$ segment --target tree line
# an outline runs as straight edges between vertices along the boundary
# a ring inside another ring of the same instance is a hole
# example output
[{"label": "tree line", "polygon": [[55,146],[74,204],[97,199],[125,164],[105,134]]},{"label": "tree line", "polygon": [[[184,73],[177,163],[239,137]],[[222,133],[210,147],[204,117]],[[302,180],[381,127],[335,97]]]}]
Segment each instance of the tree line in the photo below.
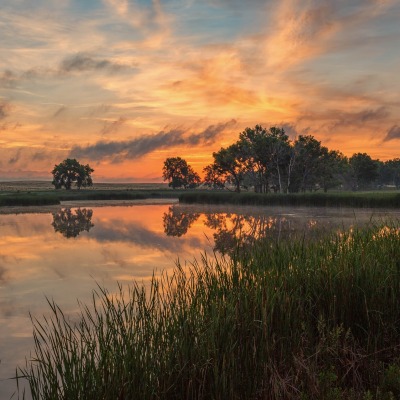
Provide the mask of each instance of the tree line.
[{"label": "tree line", "polygon": [[237,192],[245,189],[263,193],[271,192],[284,193],[291,193],[322,190],[326,192],[330,189],[340,187],[346,190],[365,190],[379,188],[386,186],[400,187],[400,159],[397,158],[383,162],[372,158],[366,153],[355,153],[349,158],[345,156],[338,150],[330,150],[324,146],[313,135],[299,135],[294,141],[290,139],[283,128],[273,127],[267,129],[257,124],[254,128],[247,128],[239,134],[239,138],[236,142],[213,153],[213,162],[203,169],[204,175],[203,181],[188,163],[180,157],[167,158],[164,163],[163,172],[163,180],[169,182],[169,186],[173,188],[192,188],[197,186],[201,183],[213,189],[231,188]]}]

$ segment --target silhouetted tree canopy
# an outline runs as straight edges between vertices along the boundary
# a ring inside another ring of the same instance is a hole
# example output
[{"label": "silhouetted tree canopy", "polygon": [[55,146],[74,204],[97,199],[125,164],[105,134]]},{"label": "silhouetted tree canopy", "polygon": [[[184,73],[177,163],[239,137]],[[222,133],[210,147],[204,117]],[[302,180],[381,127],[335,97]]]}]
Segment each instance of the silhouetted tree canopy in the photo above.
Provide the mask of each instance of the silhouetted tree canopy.
[{"label": "silhouetted tree canopy", "polygon": [[165,159],[163,170],[163,180],[169,182],[169,186],[173,188],[173,189],[182,187],[186,189],[196,187],[201,181],[199,176],[186,161],[180,157],[174,157]]},{"label": "silhouetted tree canopy", "polygon": [[[244,162],[244,155],[238,143],[236,143],[226,148],[222,148],[217,152],[213,153],[214,161],[213,165],[205,168],[204,171],[206,174],[206,179],[210,179],[212,177],[213,181],[206,181],[207,184],[215,184],[215,182],[227,182],[233,184],[236,192],[240,192],[241,185],[246,171],[246,166]],[[214,175],[208,175],[211,171]]]},{"label": "silhouetted tree canopy", "polygon": [[378,180],[380,185],[387,185],[392,186],[396,188],[400,188],[400,158],[394,158],[396,159],[389,160],[385,162],[379,162],[378,169],[378,175],[379,173]]},{"label": "silhouetted tree canopy", "polygon": [[378,178],[378,163],[374,160],[366,153],[356,153],[349,159],[349,163],[352,169],[353,176],[354,180],[353,190],[370,188],[375,180]]},{"label": "silhouetted tree canopy", "polygon": [[73,183],[80,189],[82,187],[92,186],[93,184],[91,173],[95,171],[88,165],[90,164],[84,165],[80,164],[76,159],[67,159],[57,165],[55,165],[52,171],[53,177],[52,183],[56,189],[60,189],[63,187],[68,190],[70,190]]},{"label": "silhouetted tree canopy", "polygon": [[[227,189],[239,192],[243,189],[265,192],[291,193],[321,190],[325,192],[336,187],[341,187],[345,189],[357,190],[383,187],[384,185],[400,188],[400,158],[386,161],[373,160],[367,153],[357,153],[348,159],[339,150],[331,150],[324,146],[313,135],[299,135],[291,140],[283,128],[273,126],[267,129],[258,124],[254,128],[247,128],[240,133],[237,141],[226,147],[221,147],[219,151],[213,152],[213,162],[203,169],[204,177],[204,185],[214,189]],[[163,176],[173,188],[190,186],[190,168],[185,161],[178,157],[167,159],[164,165]],[[196,185],[200,181],[196,173]]]}]

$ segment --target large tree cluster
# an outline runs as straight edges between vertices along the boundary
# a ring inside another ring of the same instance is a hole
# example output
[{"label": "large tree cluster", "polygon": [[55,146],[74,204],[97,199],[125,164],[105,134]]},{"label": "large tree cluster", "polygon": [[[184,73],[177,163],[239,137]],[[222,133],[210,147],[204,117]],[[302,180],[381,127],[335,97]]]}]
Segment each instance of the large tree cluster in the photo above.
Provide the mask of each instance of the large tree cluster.
[{"label": "large tree cluster", "polygon": [[231,145],[213,153],[214,162],[204,168],[205,177],[204,183],[214,188],[230,186],[238,192],[243,188],[253,188],[257,192],[268,192],[272,191],[282,193],[311,191],[320,189],[325,191],[340,186],[344,188],[353,190],[368,189],[389,185],[400,187],[400,159],[395,159],[384,162],[373,160],[367,153],[358,153],[349,158],[345,157],[342,153],[336,150],[330,150],[311,135],[300,135],[294,140],[290,140],[283,128],[273,127],[267,128],[257,125],[253,128],[247,128],[241,132],[237,141]]},{"label": "large tree cluster", "polygon": [[[270,192],[289,193],[322,190],[326,192],[330,189],[340,187],[346,190],[365,190],[389,186],[400,188],[400,159],[396,158],[385,162],[372,159],[367,153],[357,153],[348,158],[339,151],[331,150],[324,146],[313,135],[300,135],[292,141],[283,128],[275,127],[265,128],[258,124],[254,128],[247,128],[239,134],[239,138],[236,142],[213,153],[214,161],[203,169],[204,175],[204,184],[215,189],[228,188],[240,192],[243,188],[262,193]],[[163,177],[174,188],[182,187],[188,188],[197,186],[200,182],[199,176],[185,160],[179,157],[169,158],[164,162]]]}]

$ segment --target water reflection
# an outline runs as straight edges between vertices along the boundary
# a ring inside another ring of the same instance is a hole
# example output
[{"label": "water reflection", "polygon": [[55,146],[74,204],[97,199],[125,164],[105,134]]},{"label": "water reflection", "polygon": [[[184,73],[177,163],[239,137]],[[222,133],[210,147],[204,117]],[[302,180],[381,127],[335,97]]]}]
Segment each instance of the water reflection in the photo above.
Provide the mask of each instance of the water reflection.
[{"label": "water reflection", "polygon": [[171,206],[168,211],[168,213],[164,213],[163,219],[164,231],[167,236],[181,237],[181,236],[186,234],[188,230],[191,226],[199,217],[200,213],[190,212],[183,211],[179,208]]},{"label": "water reflection", "polygon": [[85,208],[81,209],[79,208],[73,211],[71,208],[65,208],[53,213],[53,220],[52,225],[54,228],[55,232],[60,232],[64,237],[69,238],[74,238],[78,236],[81,232],[85,231],[89,232],[89,231],[94,225],[91,221],[93,214],[92,209],[87,209]]},{"label": "water reflection", "polygon": [[235,214],[221,214],[215,213],[206,216],[205,225],[216,231],[213,235],[215,245],[214,249],[224,254],[231,254],[241,248],[246,248],[254,244],[256,241],[267,237],[279,239],[285,224],[289,221],[283,217],[273,217],[266,215],[261,215],[256,217],[251,215]]},{"label": "water reflection", "polygon": [[[68,315],[77,310],[77,299],[89,304],[91,300],[91,292],[96,286],[96,282],[112,291],[117,289],[117,282],[124,284],[135,280],[147,282],[154,272],[158,273],[165,269],[172,270],[178,257],[183,264],[199,257],[202,252],[216,250],[224,254],[229,254],[237,248],[237,242],[241,237],[245,247],[258,239],[267,237],[274,241],[290,239],[298,232],[307,232],[307,236],[317,236],[322,229],[338,230],[370,221],[371,211],[358,210],[320,209],[259,208],[226,206],[145,205],[83,208],[64,208],[55,213],[0,215],[0,399],[9,399],[15,387],[14,382],[3,380],[14,375],[16,364],[21,365],[32,347],[32,330],[28,312],[39,317],[49,310],[45,297],[53,298]],[[390,214],[394,217],[399,216],[391,209]],[[64,238],[76,238],[71,241]]]},{"label": "water reflection", "polygon": [[299,218],[298,215],[292,214],[282,215],[276,209],[260,212],[260,209],[244,209],[236,208],[235,212],[228,212],[205,210],[201,213],[190,208],[185,208],[181,205],[173,205],[163,217],[164,225],[164,231],[167,236],[175,236],[180,237],[186,234],[194,223],[202,216],[203,226],[211,231],[214,245],[213,250],[225,255],[231,255],[238,250],[248,248],[260,239],[267,239],[276,242],[289,239],[298,234],[306,234],[307,238],[318,237],[324,231],[343,227],[343,220],[338,219],[338,225],[331,220],[322,216],[319,221],[312,216]]}]

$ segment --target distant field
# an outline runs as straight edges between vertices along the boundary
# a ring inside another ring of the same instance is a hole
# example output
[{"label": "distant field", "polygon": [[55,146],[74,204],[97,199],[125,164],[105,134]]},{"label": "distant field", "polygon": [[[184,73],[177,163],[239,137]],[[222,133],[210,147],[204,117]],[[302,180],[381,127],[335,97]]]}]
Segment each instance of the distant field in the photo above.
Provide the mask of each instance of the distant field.
[{"label": "distant field", "polygon": [[[167,183],[95,183],[91,188],[87,188],[84,190],[154,190],[167,189],[169,188]],[[55,190],[53,186],[50,181],[10,181],[8,182],[0,182],[0,191],[46,191]]]}]

